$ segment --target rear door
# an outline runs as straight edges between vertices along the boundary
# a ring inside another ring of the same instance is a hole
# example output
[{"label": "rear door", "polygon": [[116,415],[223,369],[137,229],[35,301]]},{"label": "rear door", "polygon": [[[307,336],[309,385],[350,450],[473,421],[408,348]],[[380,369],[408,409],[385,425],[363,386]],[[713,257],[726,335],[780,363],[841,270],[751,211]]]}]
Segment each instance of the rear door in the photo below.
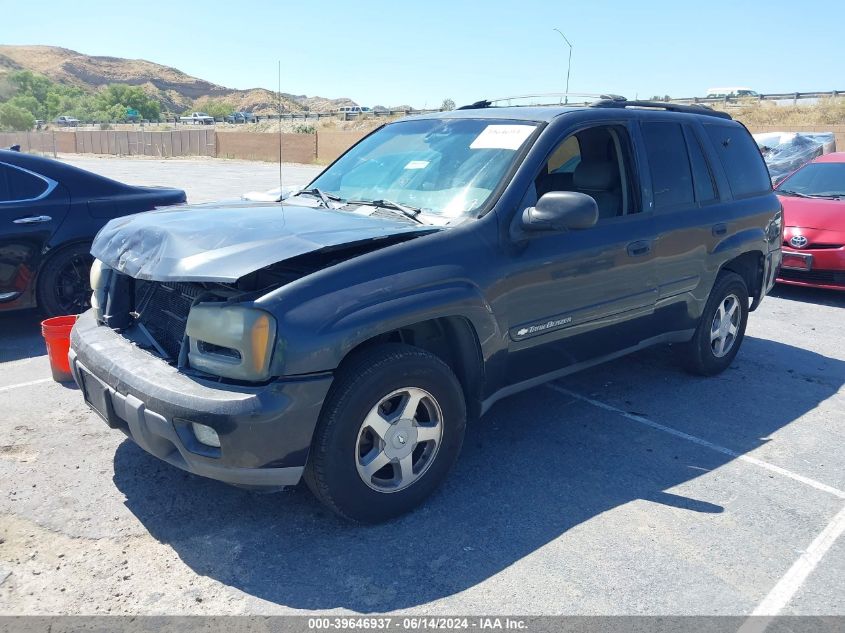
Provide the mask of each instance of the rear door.
[{"label": "rear door", "polygon": [[0,163],[0,308],[16,305],[25,306],[30,304],[34,291],[35,274],[45,247],[67,214],[69,203],[68,195],[58,183],[39,174],[5,163]]},{"label": "rear door", "polygon": [[641,132],[651,174],[651,203],[654,208],[658,234],[655,250],[655,259],[658,283],[658,295],[656,308],[666,331],[680,331],[695,327],[695,310],[688,309],[696,299],[706,298],[712,276],[707,269],[709,257],[722,237],[727,233],[726,204],[721,199],[714,174],[695,128],[675,117],[669,120],[649,119],[641,121]]}]

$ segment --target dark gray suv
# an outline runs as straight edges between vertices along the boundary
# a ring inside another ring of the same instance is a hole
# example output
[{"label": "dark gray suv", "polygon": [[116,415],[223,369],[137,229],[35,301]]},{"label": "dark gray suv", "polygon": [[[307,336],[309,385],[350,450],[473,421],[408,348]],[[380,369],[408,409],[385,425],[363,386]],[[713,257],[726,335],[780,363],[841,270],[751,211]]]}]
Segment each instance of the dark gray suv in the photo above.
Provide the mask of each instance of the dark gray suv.
[{"label": "dark gray suv", "polygon": [[386,125],[359,142],[297,195],[277,203],[164,210],[111,221],[94,241],[93,309],[81,316],[72,334],[71,366],[87,402],[114,428],[122,430],[148,452],[182,469],[242,486],[269,488],[295,485],[302,477],[323,502],[347,519],[379,522],[414,508],[437,487],[459,455],[467,420],[479,417],[499,398],[651,345],[674,343],[687,369],[705,376],[725,370],[739,350],[748,318],[772,286],[780,260],[782,212],[758,149],[746,129],[728,116],[701,107],[607,99],[585,107],[497,107],[486,101],[457,111],[416,116]]}]

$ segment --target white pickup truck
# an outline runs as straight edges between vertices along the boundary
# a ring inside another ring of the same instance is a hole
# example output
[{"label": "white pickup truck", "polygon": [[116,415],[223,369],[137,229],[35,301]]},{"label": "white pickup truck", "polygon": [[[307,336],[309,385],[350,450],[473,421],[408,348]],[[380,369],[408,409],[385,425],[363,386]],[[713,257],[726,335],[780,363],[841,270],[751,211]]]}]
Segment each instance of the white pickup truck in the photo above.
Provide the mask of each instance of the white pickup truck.
[{"label": "white pickup truck", "polygon": [[189,116],[184,116],[179,118],[180,122],[185,123],[190,123],[204,125],[212,125],[214,122],[214,118],[206,113],[200,112],[194,112]]}]

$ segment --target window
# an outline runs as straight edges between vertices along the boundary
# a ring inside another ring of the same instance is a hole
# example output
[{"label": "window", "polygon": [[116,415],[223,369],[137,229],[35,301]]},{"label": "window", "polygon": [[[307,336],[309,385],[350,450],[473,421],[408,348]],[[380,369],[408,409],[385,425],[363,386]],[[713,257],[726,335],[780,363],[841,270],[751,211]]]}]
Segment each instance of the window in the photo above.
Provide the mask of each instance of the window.
[{"label": "window", "polygon": [[768,172],[759,149],[750,134],[742,127],[738,125],[725,125],[706,123],[704,128],[724,168],[732,192],[735,197],[743,197],[767,192],[771,190],[771,184]]},{"label": "window", "polygon": [[686,130],[687,143],[694,183],[696,201],[700,203],[706,203],[716,200],[717,196],[716,190],[711,171],[703,152],[701,145],[697,137],[693,131],[688,128]]},{"label": "window", "polygon": [[634,192],[634,180],[631,176],[631,146],[628,133],[624,126],[613,125],[587,128],[565,138],[554,150],[536,178],[535,185],[537,198],[551,191],[572,191],[584,193],[594,198],[598,207],[600,220],[636,213],[638,209]]},{"label": "window", "polygon": [[547,164],[547,173],[573,173],[581,159],[580,147],[579,142],[577,137],[573,135],[560,144],[550,158]]},{"label": "window", "polygon": [[[7,192],[4,199],[8,201],[18,201],[29,200],[37,198],[47,190],[48,184],[45,180],[23,170],[10,166],[5,166]],[[3,188],[0,184],[0,196],[3,196]]]},{"label": "window", "polygon": [[367,137],[351,149],[309,185],[339,196],[346,201],[368,202],[389,200],[421,209],[424,216],[441,216],[431,218],[441,223],[476,216],[504,183],[522,148],[536,130],[536,124],[494,119],[446,118],[401,121],[386,126]]},{"label": "window", "polygon": [[[828,197],[838,197],[845,196],[845,163],[810,163],[801,168],[779,185],[776,191],[787,194],[798,194],[807,196]],[[841,211],[845,214],[845,208]]]},{"label": "window", "polygon": [[694,199],[692,177],[683,132],[680,124],[665,122],[647,122],[642,124],[642,130],[651,173],[654,205],[657,209],[695,204]]}]

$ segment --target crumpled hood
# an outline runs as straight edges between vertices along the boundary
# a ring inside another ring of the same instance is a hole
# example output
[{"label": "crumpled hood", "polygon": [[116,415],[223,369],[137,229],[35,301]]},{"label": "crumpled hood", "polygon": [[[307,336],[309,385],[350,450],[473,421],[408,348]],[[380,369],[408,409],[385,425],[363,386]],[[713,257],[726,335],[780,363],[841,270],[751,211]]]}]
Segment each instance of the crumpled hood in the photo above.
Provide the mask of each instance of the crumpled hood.
[{"label": "crumpled hood", "polygon": [[410,224],[400,219],[359,215],[354,212],[276,204],[235,203],[223,205],[184,206],[117,218],[105,225],[93,242],[91,253],[106,264],[137,279],[163,281],[233,282],[251,272],[296,256],[328,248],[408,233],[431,232],[435,227]]}]

